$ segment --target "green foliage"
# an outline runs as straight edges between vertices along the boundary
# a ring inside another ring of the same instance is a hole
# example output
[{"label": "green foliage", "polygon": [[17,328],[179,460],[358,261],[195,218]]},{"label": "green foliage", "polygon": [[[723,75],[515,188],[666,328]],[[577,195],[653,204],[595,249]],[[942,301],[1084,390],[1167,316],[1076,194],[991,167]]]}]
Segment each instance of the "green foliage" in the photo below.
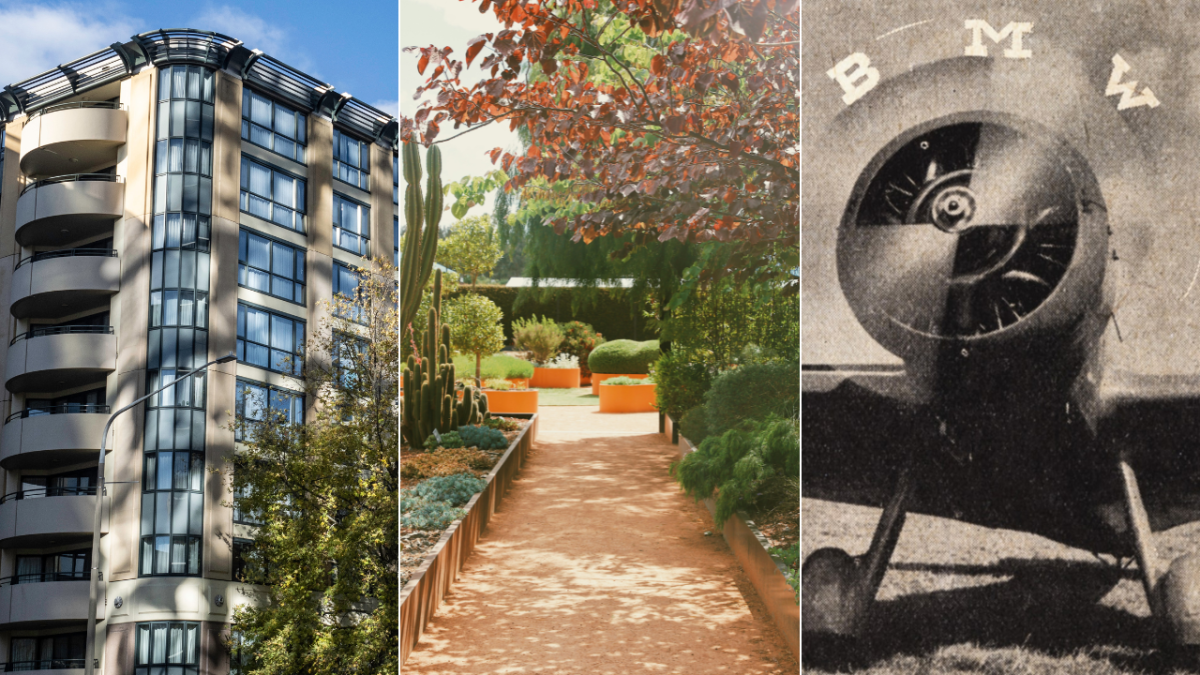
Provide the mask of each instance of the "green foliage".
[{"label": "green foliage", "polygon": [[799,540],[789,547],[779,548],[777,547],[769,549],[770,553],[778,556],[788,569],[785,575],[786,580],[795,591],[797,605],[800,601],[800,584],[799,561],[800,553]]},{"label": "green foliage", "polygon": [[[527,379],[533,376],[534,365],[522,359],[504,354],[496,354],[482,359],[481,364],[481,374],[483,379],[507,378],[514,379]],[[466,355],[456,355],[453,360],[457,369],[469,370],[474,367],[474,359]]]},{"label": "green foliage", "polygon": [[635,385],[645,385],[656,384],[651,378],[640,379],[622,376],[618,377],[605,379],[601,384],[604,385],[630,386]]},{"label": "green foliage", "polygon": [[589,356],[588,363],[589,368],[593,373],[608,374],[647,374],[651,366],[661,355],[659,341],[651,340],[640,342],[629,340],[613,340],[596,347]]},{"label": "green foliage", "polygon": [[592,350],[604,342],[603,336],[590,325],[579,321],[572,321],[562,324],[564,339],[559,348],[563,353],[575,356],[578,360],[582,378],[590,377],[591,372],[587,365],[587,360]]},{"label": "green foliage", "polygon": [[473,371],[477,380],[482,380],[482,357],[500,351],[504,346],[504,336],[500,324],[502,314],[499,307],[485,297],[471,293],[454,297],[446,305],[445,320],[454,327],[451,337],[451,344],[455,351],[474,356]]},{"label": "green foliage", "polygon": [[500,189],[508,179],[508,175],[503,171],[498,169],[481,176],[474,177],[468,176],[446,186],[446,191],[455,197],[455,201],[451,206],[451,214],[456,218],[461,219],[472,207],[485,203],[487,193]]},{"label": "green foliage", "polygon": [[749,508],[754,504],[757,490],[764,482],[773,477],[799,476],[799,430],[797,421],[772,416],[765,420],[749,422],[739,428],[730,429],[721,435],[708,437],[696,451],[685,456],[675,467],[675,474],[686,493],[698,500],[710,497],[717,491],[715,519],[719,528],[736,510]]},{"label": "green foliage", "polygon": [[500,431],[486,426],[461,426],[458,430],[458,434],[466,447],[477,447],[482,450],[493,449],[505,449],[508,445],[508,441]]},{"label": "green foliage", "polygon": [[518,421],[510,418],[493,416],[485,420],[485,426],[504,431],[516,431],[522,426]]},{"label": "green foliage", "polygon": [[708,435],[719,435],[747,420],[760,420],[772,415],[790,418],[798,416],[800,389],[800,375],[798,362],[774,362],[742,366],[725,372],[713,380],[711,388],[706,395],[705,418]]},{"label": "green foliage", "polygon": [[693,351],[684,348],[677,341],[671,351],[662,354],[652,367],[650,372],[658,385],[656,389],[656,408],[676,417],[703,404],[705,395],[708,391],[715,376],[715,368],[702,362]]},{"label": "green foliage", "polygon": [[513,319],[544,315],[558,322],[585,320],[608,339],[648,339],[657,334],[641,316],[643,304],[631,291],[619,288],[520,288],[492,285],[479,285],[470,290],[487,297],[497,304],[504,314],[503,327],[507,340],[513,338],[512,323]]},{"label": "green foliage", "polygon": [[513,384],[505,379],[494,378],[492,379],[483,380],[483,388],[500,391],[506,391],[513,388]]},{"label": "green foliage", "polygon": [[756,345],[765,356],[772,354],[785,359],[799,358],[799,303],[794,295],[788,296],[779,285],[741,283],[727,277],[703,285],[695,290],[661,327],[661,338],[686,349],[694,360],[724,369],[738,362],[738,356],[750,345]]},{"label": "green foliage", "polygon": [[682,436],[686,438],[694,444],[701,444],[708,436],[705,407],[701,405],[688,410],[683,414],[679,421],[679,431]]},{"label": "green foliage", "polygon": [[407,527],[420,530],[442,530],[466,515],[466,509],[456,508],[445,502],[420,500],[412,503],[411,510],[403,512],[402,518]]},{"label": "green foliage", "polygon": [[518,319],[513,322],[514,340],[518,347],[530,352],[536,363],[541,364],[545,363],[558,353],[558,348],[564,339],[563,332],[552,319],[544,318],[539,318],[535,316],[528,319]]},{"label": "green foliage", "polygon": [[481,491],[486,485],[486,480],[469,473],[462,473],[454,475],[434,477],[424,481],[415,487],[415,491],[417,496],[429,502],[443,502],[451,506],[461,506],[470,500],[472,496]]},{"label": "green foliage", "polygon": [[462,439],[456,431],[451,431],[445,434],[442,434],[440,439],[434,434],[430,434],[424,444],[425,449],[429,450],[433,450],[439,447],[448,448],[460,448],[465,447]]},{"label": "green foliage", "polygon": [[449,236],[438,245],[437,262],[458,272],[469,279],[473,286],[479,277],[489,275],[503,255],[503,253],[492,226],[490,216],[484,215],[462,219],[452,228]]}]

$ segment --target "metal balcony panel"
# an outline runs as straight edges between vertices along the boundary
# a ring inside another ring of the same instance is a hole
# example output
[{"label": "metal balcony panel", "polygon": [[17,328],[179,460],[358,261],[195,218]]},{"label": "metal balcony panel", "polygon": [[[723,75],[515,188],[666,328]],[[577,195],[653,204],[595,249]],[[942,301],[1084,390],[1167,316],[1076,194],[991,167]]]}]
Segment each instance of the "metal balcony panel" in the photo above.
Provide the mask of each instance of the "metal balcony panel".
[{"label": "metal balcony panel", "polygon": [[111,334],[86,334],[58,334],[17,341],[9,347],[6,363],[6,388],[12,392],[49,392],[102,382],[116,368],[116,336]]},{"label": "metal balcony panel", "polygon": [[13,271],[11,312],[14,317],[55,319],[105,305],[120,288],[120,260],[116,257],[62,257],[24,264]]},{"label": "metal balcony panel", "polygon": [[[86,621],[89,598],[87,580],[76,580],[0,586],[0,625],[7,629],[29,629],[63,627]],[[97,609],[97,618],[103,621],[105,606],[101,603]]]},{"label": "metal balcony panel", "polygon": [[49,111],[30,120],[23,130],[20,163],[21,172],[27,176],[46,176],[85,171],[106,166],[115,162],[117,158],[116,148],[126,142],[127,126],[127,113],[122,109],[82,107]]},{"label": "metal balcony panel", "polygon": [[101,435],[109,415],[100,413],[72,413],[53,415],[40,415],[14,419],[0,428],[0,466],[7,470],[20,469],[52,469],[82,462],[96,457]]},{"label": "metal balcony panel", "polygon": [[[92,495],[72,495],[18,499],[13,499],[0,504],[0,547],[8,548],[21,547],[45,547],[67,545],[75,543],[85,544],[91,540],[96,496]],[[106,513],[101,532],[106,532],[108,520]]]},{"label": "metal balcony panel", "polygon": [[123,216],[124,183],[105,181],[69,181],[45,185],[26,190],[18,199],[15,236],[18,243],[24,246],[58,246],[111,231],[115,220]]}]

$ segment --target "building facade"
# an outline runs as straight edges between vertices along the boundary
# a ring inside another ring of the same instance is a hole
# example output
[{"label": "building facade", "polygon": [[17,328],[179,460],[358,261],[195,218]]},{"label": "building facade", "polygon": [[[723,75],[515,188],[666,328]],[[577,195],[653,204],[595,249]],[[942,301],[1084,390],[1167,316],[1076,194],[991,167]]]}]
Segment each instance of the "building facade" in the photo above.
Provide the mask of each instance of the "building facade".
[{"label": "building facade", "polygon": [[[103,508],[100,566],[103,579],[97,633],[101,672],[113,675],[223,675],[232,669],[226,646],[233,609],[254,597],[254,589],[238,581],[239,555],[253,538],[253,517],[239,512],[220,472],[237,447],[229,413],[257,416],[267,406],[302,421],[308,407],[295,378],[307,339],[323,320],[322,301],[353,288],[365,256],[394,260],[397,224],[396,119],[229,37],[197,30],[148,32],[0,91],[0,334],[0,415],[0,658],[6,669],[82,673],[93,514],[98,498]],[[107,442],[105,495],[96,496],[97,450],[109,414],[189,369],[232,352],[238,361],[213,367],[189,386],[177,386],[119,417]]]}]

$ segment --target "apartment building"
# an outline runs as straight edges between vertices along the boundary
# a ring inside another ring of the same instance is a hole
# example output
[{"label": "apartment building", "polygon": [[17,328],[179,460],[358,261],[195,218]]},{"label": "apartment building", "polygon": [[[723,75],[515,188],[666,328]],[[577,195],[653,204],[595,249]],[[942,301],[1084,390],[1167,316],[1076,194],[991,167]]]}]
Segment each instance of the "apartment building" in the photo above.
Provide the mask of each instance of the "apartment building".
[{"label": "apartment building", "polygon": [[[237,511],[217,469],[236,449],[228,411],[253,416],[266,405],[301,421],[309,406],[291,375],[322,315],[321,301],[353,289],[363,256],[395,258],[397,218],[396,119],[230,37],[194,29],[147,32],[0,91],[0,351],[0,415],[0,657],[5,669],[83,673],[94,508],[102,500],[101,589],[97,635],[100,672],[112,675],[193,675],[238,672],[225,647],[234,607],[252,597],[252,588],[238,581],[239,555],[253,535],[253,518]],[[98,446],[109,414],[185,371],[232,352],[238,356],[118,417],[107,443],[104,496],[96,495]]]}]

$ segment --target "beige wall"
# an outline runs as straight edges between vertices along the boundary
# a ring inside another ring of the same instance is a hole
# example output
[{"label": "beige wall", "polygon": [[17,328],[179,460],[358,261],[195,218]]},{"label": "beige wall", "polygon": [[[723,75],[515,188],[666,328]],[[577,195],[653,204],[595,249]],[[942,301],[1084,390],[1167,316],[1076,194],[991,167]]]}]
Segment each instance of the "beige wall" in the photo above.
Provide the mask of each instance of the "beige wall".
[{"label": "beige wall", "polygon": [[372,244],[371,255],[379,260],[391,263],[394,257],[393,240],[393,219],[395,215],[392,200],[392,152],[372,142],[371,146],[371,240]]}]

